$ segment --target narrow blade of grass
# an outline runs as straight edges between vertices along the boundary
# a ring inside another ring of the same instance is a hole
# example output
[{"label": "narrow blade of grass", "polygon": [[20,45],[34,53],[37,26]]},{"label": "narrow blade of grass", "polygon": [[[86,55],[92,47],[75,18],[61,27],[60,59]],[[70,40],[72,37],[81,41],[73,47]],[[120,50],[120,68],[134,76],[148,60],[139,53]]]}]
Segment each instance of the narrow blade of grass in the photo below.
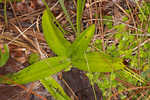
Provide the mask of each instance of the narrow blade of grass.
[{"label": "narrow blade of grass", "polygon": [[146,83],[146,80],[142,77],[128,68],[126,66],[125,69],[122,70],[127,73],[136,79],[143,83]]},{"label": "narrow blade of grass", "polygon": [[74,32],[76,33],[76,30],[72,22],[71,21],[70,17],[67,11],[65,6],[64,5],[64,0],[58,0],[63,10],[67,20],[70,24]]},{"label": "narrow blade of grass", "polygon": [[82,15],[85,3],[86,0],[77,0],[77,15],[76,19],[77,31],[77,35],[76,33],[77,37],[80,33],[81,31],[81,25]]},{"label": "narrow blade of grass", "polygon": [[4,13],[5,23],[6,27],[8,25],[7,14],[7,7],[6,9],[7,5],[7,0],[5,0],[4,5]]}]

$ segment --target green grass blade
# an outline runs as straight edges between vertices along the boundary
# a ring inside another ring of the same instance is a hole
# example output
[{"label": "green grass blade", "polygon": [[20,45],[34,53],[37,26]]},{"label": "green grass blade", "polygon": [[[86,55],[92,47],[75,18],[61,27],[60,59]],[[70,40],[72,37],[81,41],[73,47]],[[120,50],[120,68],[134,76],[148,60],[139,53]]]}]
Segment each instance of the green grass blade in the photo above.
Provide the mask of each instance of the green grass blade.
[{"label": "green grass blade", "polygon": [[[89,71],[90,68],[90,72],[110,72],[115,71],[121,69],[122,69],[126,66],[122,63],[122,59],[118,58],[114,58],[108,55],[101,52],[102,53],[98,52],[90,52],[92,53],[87,53],[86,55],[87,61],[86,59],[82,57],[83,58],[73,59],[72,62],[73,66],[81,70],[88,71]],[[88,61],[88,65],[87,67],[87,63]]]},{"label": "green grass blade", "polygon": [[67,96],[63,89],[57,82],[57,81],[50,76],[51,77],[47,77],[41,80],[41,82],[44,86],[55,99],[56,100],[71,100],[68,96],[68,94]]},{"label": "green grass blade", "polygon": [[76,18],[77,32],[77,36],[80,34],[81,30],[81,26],[82,14],[84,9],[85,3],[86,0],[77,0],[77,14]]},{"label": "green grass blade", "polygon": [[90,26],[78,36],[71,46],[68,51],[68,54],[71,55],[72,59],[73,57],[77,58],[81,56],[83,56],[84,53],[88,47],[89,44],[94,34],[95,30],[95,25],[94,24]]},{"label": "green grass blade", "polygon": [[47,9],[46,11],[44,11],[42,18],[42,26],[44,34],[44,36],[49,46],[53,51],[54,53],[60,56],[65,56],[67,52],[67,48],[71,45],[70,42],[65,39],[63,34],[55,24],[55,20],[53,20],[53,18]]},{"label": "green grass blade", "polygon": [[142,77],[128,68],[126,66],[126,68],[122,70],[126,73],[127,73],[132,77],[133,77],[139,81],[143,83],[144,83],[148,82]]},{"label": "green grass blade", "polygon": [[58,0],[60,3],[65,15],[67,20],[70,24],[74,32],[76,33],[76,30],[74,26],[71,21],[70,17],[64,5],[64,0]]},{"label": "green grass blade", "polygon": [[8,45],[5,44],[4,47],[5,53],[2,53],[1,49],[0,52],[0,67],[4,66],[7,62],[9,58],[9,50]]},{"label": "green grass blade", "polygon": [[5,23],[6,27],[8,25],[7,14],[7,7],[6,9],[7,5],[7,0],[5,0],[4,5],[4,13]]},{"label": "green grass blade", "polygon": [[[64,57],[54,57],[50,58],[44,59],[27,67],[20,71],[16,73],[12,74],[5,75],[9,78],[19,84],[24,84],[35,81],[42,79],[45,77],[47,77],[51,75],[56,74],[56,73],[61,71],[69,66],[70,62],[69,60]],[[5,80],[1,79],[0,79],[0,83],[10,83]]]}]

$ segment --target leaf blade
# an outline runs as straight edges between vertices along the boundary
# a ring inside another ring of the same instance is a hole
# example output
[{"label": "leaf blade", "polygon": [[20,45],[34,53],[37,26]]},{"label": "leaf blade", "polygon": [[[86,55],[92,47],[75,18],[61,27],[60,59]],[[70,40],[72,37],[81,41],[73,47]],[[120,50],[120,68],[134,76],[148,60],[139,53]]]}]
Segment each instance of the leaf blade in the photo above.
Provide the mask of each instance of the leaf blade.
[{"label": "leaf blade", "polygon": [[53,51],[54,53],[60,56],[64,56],[66,55],[68,46],[72,45],[70,43],[70,42],[65,39],[63,34],[59,29],[54,23],[56,21],[54,21],[52,16],[48,13],[48,10],[46,10],[43,15],[42,18],[42,24],[44,35],[45,38],[49,46]]},{"label": "leaf blade", "polygon": [[[123,65],[122,60],[118,58],[113,58],[108,55],[107,55],[103,53],[95,52],[90,52],[92,53],[88,53],[86,54],[87,58],[87,62],[88,61],[87,63],[85,59],[86,58],[82,58],[74,59],[72,61],[73,66],[81,70],[88,71],[89,71],[90,68],[91,73],[92,72],[110,72],[121,69],[125,67],[125,65]],[[89,67],[89,70],[88,68],[87,64],[88,62]]]},{"label": "leaf blade", "polygon": [[71,54],[71,58],[83,56],[84,53],[88,47],[88,45],[90,42],[94,34],[95,30],[95,25],[94,24],[90,26],[79,35],[81,36],[78,36],[71,46],[70,46],[68,51],[69,53],[70,56]]},{"label": "leaf blade", "polygon": [[[50,58],[44,59],[27,67],[20,71],[16,73],[5,75],[9,78],[17,83],[21,84],[25,84],[31,82],[42,79],[42,78],[55,74],[68,67],[70,63],[70,61],[64,57],[54,57]],[[5,80],[1,80],[0,83],[9,83]]]},{"label": "leaf blade", "polygon": [[8,45],[5,44],[4,47],[5,53],[2,53],[1,49],[0,52],[0,67],[4,66],[7,62],[9,58],[9,50]]},{"label": "leaf blade", "polygon": [[85,3],[86,0],[81,1],[83,0],[77,0],[77,18],[76,16],[77,23],[76,21],[77,27],[77,35],[78,37],[81,31],[81,25],[82,15]]}]

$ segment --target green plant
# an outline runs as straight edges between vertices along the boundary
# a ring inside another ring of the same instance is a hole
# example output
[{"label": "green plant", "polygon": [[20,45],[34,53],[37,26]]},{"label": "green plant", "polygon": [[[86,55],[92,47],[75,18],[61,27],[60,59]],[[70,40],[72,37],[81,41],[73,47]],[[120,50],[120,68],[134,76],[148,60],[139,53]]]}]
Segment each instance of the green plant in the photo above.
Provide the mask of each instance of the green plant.
[{"label": "green plant", "polygon": [[76,20],[77,30],[77,35],[76,33],[77,37],[80,33],[81,31],[81,24],[82,20],[81,22],[82,18],[82,14],[84,9],[84,7],[86,0],[77,0],[77,14],[76,18],[77,22]]},{"label": "green plant", "polygon": [[[100,87],[102,86],[103,87],[103,91],[105,91],[104,87],[108,86],[112,87],[116,87],[116,83],[115,79],[117,75],[114,71],[122,69],[128,76],[129,77],[133,76],[137,80],[144,82],[144,80],[140,77],[130,70],[126,68],[126,70],[123,69],[126,66],[122,63],[123,59],[119,57],[120,55],[125,54],[125,57],[131,57],[128,55],[132,55],[132,51],[125,47],[130,45],[130,43],[134,41],[134,36],[128,36],[128,33],[123,31],[125,27],[125,25],[119,25],[114,27],[118,32],[118,34],[114,36],[120,40],[119,44],[117,47],[114,43],[109,47],[107,47],[106,52],[106,53],[94,51],[95,52],[87,52],[88,45],[90,42],[94,34],[95,29],[95,25],[91,25],[85,30],[81,33],[81,28],[80,23],[85,2],[85,0],[82,4],[81,0],[78,0],[77,21],[77,34],[78,34],[76,39],[72,44],[64,38],[64,32],[65,32],[52,13],[49,9],[46,3],[44,2],[46,6],[47,10],[43,13],[42,21],[42,25],[45,38],[49,46],[52,50],[57,56],[44,59],[40,61],[36,62],[37,60],[36,61],[32,61],[33,58],[31,56],[31,63],[34,63],[33,64],[16,73],[5,75],[9,78],[17,83],[22,84],[24,84],[35,81],[40,80],[41,82],[51,94],[53,96],[58,100],[70,100],[70,99],[65,93],[62,88],[51,75],[55,74],[59,72],[68,68],[68,66],[75,67],[82,70],[86,71],[90,73],[89,77],[91,76],[90,80],[91,80],[98,83]],[[103,78],[104,83],[100,81],[98,82],[97,81],[100,75],[100,73],[95,74],[97,77],[95,78],[92,76],[93,74],[92,72],[111,72],[110,77],[110,81],[106,80],[108,79],[107,77]],[[2,83],[7,83],[12,84],[12,83],[6,80],[2,79],[0,79],[1,84]],[[63,6],[63,1],[59,0],[65,12],[66,16],[68,15],[66,11]],[[112,28],[112,23],[107,23],[108,27],[108,28]],[[122,35],[121,32],[125,32]],[[96,41],[99,43],[102,41]],[[101,46],[97,48],[101,49]],[[134,46],[131,45],[132,49]],[[67,20],[70,22],[70,19]],[[36,59],[38,57],[36,56],[35,56]],[[137,43],[133,44],[134,45]]]},{"label": "green plant", "polygon": [[1,48],[0,50],[0,67],[4,66],[7,62],[9,58],[9,50],[8,45],[4,44],[4,50],[5,50],[3,54]]},{"label": "green plant", "polygon": [[[54,81],[53,79],[49,77],[49,76],[61,71],[67,68],[70,66],[76,67],[82,70],[89,71],[87,67],[87,62],[89,63],[89,68],[91,72],[109,72],[121,69],[125,66],[122,63],[122,59],[114,58],[109,56],[109,55],[99,52],[91,52],[87,53],[86,50],[88,47],[88,45],[94,34],[95,29],[95,25],[92,25],[80,34],[72,44],[65,39],[63,34],[60,30],[56,25],[57,23],[49,9],[47,9],[44,13],[42,19],[42,25],[45,38],[49,46],[57,56],[55,57],[47,58],[37,62],[20,71],[16,73],[5,75],[9,78],[17,83],[22,84],[24,84],[38,80],[42,80],[41,81],[47,88],[50,92],[50,93],[55,94],[56,91],[54,88],[58,86],[53,86],[53,88],[47,86],[51,85],[50,84],[49,81]],[[6,81],[8,80],[1,79],[0,82],[3,83],[7,83],[11,84],[11,82]],[[87,58],[87,60],[84,58],[84,54],[86,54]],[[57,96],[55,95],[55,98],[58,99]],[[58,88],[61,92],[60,88]]]},{"label": "green plant", "polygon": [[[53,22],[53,25],[51,20],[50,22],[51,17],[48,15],[49,11],[45,11],[42,19],[42,23],[43,27],[44,35],[51,49],[58,55],[57,57],[53,57],[42,60],[24,69],[17,73],[11,75],[11,78],[18,82],[19,83],[25,83],[31,82],[50,75],[56,73],[62,70],[63,69],[67,68],[68,65],[72,63],[73,66],[83,70],[86,70],[87,72],[87,67],[85,66],[84,65],[86,63],[84,58],[83,57],[83,53],[87,51],[86,50],[90,41],[90,40],[94,34],[95,26],[93,25],[88,28],[83,32],[81,34],[74,42],[72,45],[66,40],[63,37],[63,35],[61,31],[57,31],[59,30]],[[91,72],[109,72],[113,70],[116,70],[121,69],[125,66],[122,63],[121,59],[115,58],[110,57],[110,56],[103,53],[97,52],[89,52],[91,53],[86,53],[89,65]],[[39,77],[35,72],[42,71],[46,71],[45,73]],[[44,74],[49,71],[47,69],[52,70],[51,69],[56,71],[54,72],[50,72],[50,74]],[[35,75],[35,76],[29,78],[30,74],[27,78],[28,73],[31,74]],[[24,79],[20,82],[19,81],[19,79]],[[81,64],[81,67],[79,63],[83,64],[83,67]],[[107,62],[103,64],[101,62]],[[54,69],[58,69],[59,71],[57,71]],[[62,67],[60,67],[56,66],[58,65]],[[79,68],[76,65],[80,66]],[[38,66],[38,69],[35,67]],[[55,44],[53,43],[55,40]],[[95,63],[93,62],[98,61]],[[79,58],[80,60],[80,61],[78,60]],[[62,65],[62,66],[60,65],[61,63]],[[105,68],[106,66],[106,70]]]},{"label": "green plant", "polygon": [[[41,60],[42,61],[37,62],[18,72],[13,74],[9,74],[5,76],[20,84],[24,84],[38,80],[41,80],[42,83],[56,99],[59,99],[65,97],[69,99],[64,93],[63,91],[58,84],[56,85],[56,81],[49,75],[57,74],[56,73],[68,68],[68,66],[72,66],[85,71],[92,72],[113,72],[116,70],[122,69],[124,66],[121,58],[118,58],[118,55],[116,55],[111,51],[116,48],[112,45],[113,48],[108,49],[108,54],[106,54],[102,52],[87,52],[88,45],[92,38],[94,34],[95,29],[95,25],[92,25],[80,34],[72,44],[65,39],[63,33],[64,31],[59,24],[49,9],[47,5],[46,4],[47,9],[44,13],[42,19],[42,25],[45,38],[49,46],[57,56]],[[120,44],[119,49],[123,49],[121,48],[128,44],[122,44],[126,42],[124,41]],[[119,27],[115,27],[120,31],[125,27],[123,26],[117,26]],[[1,79],[2,84],[3,83],[7,83],[11,84],[11,83],[5,80]],[[61,94],[56,92],[61,91]],[[111,77],[111,80],[115,79]],[[119,36],[117,37],[121,37],[123,36]],[[55,84],[51,84],[54,83],[55,83]]]},{"label": "green plant", "polygon": [[33,53],[29,55],[29,59],[28,60],[29,64],[32,64],[39,61],[40,59],[40,58],[39,54],[35,53]]}]

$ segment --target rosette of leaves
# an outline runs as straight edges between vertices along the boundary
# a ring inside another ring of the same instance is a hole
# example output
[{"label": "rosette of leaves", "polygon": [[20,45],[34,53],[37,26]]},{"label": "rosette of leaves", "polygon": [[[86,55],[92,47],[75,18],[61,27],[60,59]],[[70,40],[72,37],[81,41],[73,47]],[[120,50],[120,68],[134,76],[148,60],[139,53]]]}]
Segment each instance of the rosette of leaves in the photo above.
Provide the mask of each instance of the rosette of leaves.
[{"label": "rosette of leaves", "polygon": [[[6,75],[8,78],[14,81],[19,84],[24,84],[35,81],[40,80],[45,87],[49,90],[51,94],[59,100],[63,98],[65,99],[63,100],[70,100],[59,85],[58,83],[56,86],[56,81],[50,76],[63,70],[68,68],[68,66],[72,66],[78,68],[78,69],[90,72],[111,72],[117,70],[122,69],[124,66],[122,62],[122,59],[118,58],[114,58],[104,53],[100,52],[89,52],[87,53],[86,51],[95,31],[95,25],[90,26],[80,34],[72,44],[64,38],[64,35],[62,29],[56,20],[51,11],[47,8],[47,10],[43,12],[42,21],[42,25],[44,36],[50,48],[56,55],[55,57],[52,57],[41,60],[19,71],[19,72]],[[8,80],[0,79],[0,83],[7,83],[11,84],[13,83],[6,81]],[[57,89],[61,92],[61,95],[56,93]]]}]

